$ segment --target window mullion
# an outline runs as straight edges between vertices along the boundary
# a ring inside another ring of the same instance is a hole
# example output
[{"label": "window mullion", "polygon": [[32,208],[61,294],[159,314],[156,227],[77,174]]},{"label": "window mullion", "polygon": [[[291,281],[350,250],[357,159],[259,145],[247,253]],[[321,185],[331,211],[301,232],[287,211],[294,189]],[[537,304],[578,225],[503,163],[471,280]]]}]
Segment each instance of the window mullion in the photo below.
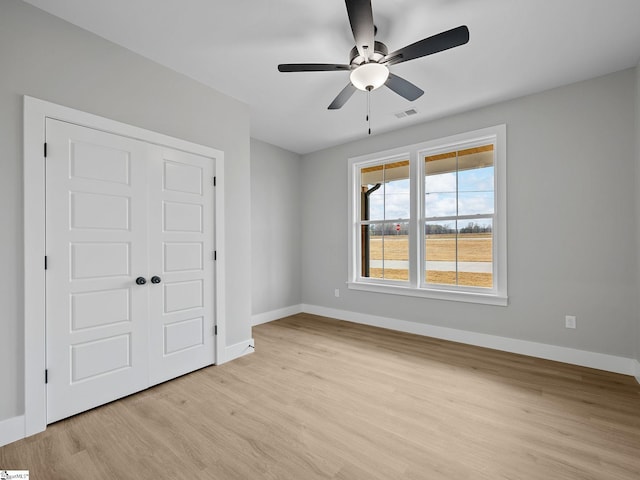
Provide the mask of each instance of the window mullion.
[{"label": "window mullion", "polygon": [[456,176],[455,174],[456,182],[456,216],[455,227],[456,233],[455,240],[455,283],[457,287],[459,284],[459,267],[458,263],[459,237],[459,153],[460,152],[456,151]]},{"label": "window mullion", "polygon": [[420,216],[418,202],[420,197],[419,174],[419,164],[418,153],[415,151],[410,154],[410,211],[409,234],[409,280],[412,287],[416,288],[420,285],[419,265],[421,254],[419,250],[419,228]]},{"label": "window mullion", "polygon": [[382,242],[381,246],[382,258],[382,279],[386,279],[386,263],[385,248],[386,238],[385,229],[387,217],[386,206],[387,206],[386,169],[386,164],[383,167],[382,179],[383,199],[383,218],[386,222],[382,224]]}]

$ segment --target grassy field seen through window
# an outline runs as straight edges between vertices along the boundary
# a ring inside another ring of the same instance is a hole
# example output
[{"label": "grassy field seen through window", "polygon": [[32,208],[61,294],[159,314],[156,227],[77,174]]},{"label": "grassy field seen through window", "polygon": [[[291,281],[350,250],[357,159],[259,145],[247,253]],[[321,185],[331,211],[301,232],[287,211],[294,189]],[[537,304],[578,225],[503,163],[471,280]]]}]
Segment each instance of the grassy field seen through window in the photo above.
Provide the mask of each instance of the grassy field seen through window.
[{"label": "grassy field seen through window", "polygon": [[[492,263],[492,233],[473,234],[452,234],[428,235],[426,241],[426,261],[435,268],[426,270],[427,283],[470,286],[491,288],[493,284],[492,273],[475,271],[474,264],[469,262],[477,262]],[[370,236],[370,258],[372,265],[377,265],[383,260],[388,264],[397,267],[397,263],[392,263],[388,261],[408,261],[408,237],[404,235],[389,235],[385,236]],[[408,280],[408,264],[406,268],[382,268],[377,266],[370,268],[370,277],[401,280]],[[457,282],[455,266],[456,258],[456,250],[458,263]]]}]

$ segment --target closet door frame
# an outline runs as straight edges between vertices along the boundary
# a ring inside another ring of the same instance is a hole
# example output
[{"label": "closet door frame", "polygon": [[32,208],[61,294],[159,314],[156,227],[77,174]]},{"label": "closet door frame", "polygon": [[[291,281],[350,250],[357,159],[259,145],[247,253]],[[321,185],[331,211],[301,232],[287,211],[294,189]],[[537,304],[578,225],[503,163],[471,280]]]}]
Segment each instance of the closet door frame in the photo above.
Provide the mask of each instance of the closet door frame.
[{"label": "closet door frame", "polygon": [[46,204],[45,191],[45,159],[46,119],[50,118],[91,128],[215,159],[216,184],[215,189],[215,249],[217,253],[215,264],[215,312],[217,332],[215,339],[215,364],[225,363],[225,278],[224,155],[222,151],[119,122],[24,95],[24,164],[23,168],[24,206],[24,373],[24,437],[46,430],[46,387],[45,382],[46,354],[45,251],[46,220],[45,213]]}]

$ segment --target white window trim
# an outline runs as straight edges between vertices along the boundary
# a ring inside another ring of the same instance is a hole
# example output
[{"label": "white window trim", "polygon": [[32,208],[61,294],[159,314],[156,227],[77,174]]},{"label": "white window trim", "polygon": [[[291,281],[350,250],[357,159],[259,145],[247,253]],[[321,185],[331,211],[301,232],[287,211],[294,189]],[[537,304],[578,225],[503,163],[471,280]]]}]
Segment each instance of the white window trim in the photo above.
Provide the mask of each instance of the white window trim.
[{"label": "white window trim", "polygon": [[[348,158],[348,179],[350,206],[348,213],[348,289],[442,300],[504,306],[508,305],[507,284],[507,235],[506,128],[504,124],[377,153]],[[470,287],[455,287],[427,285],[420,285],[419,264],[424,255],[424,233],[419,234],[424,217],[424,206],[422,201],[424,186],[419,180],[424,172],[420,161],[421,155],[427,152],[431,154],[437,150],[450,150],[460,144],[488,141],[495,142],[495,162],[494,166],[495,204],[493,229],[494,277],[494,288],[490,290]],[[361,277],[358,267],[359,249],[358,234],[360,199],[358,170],[364,166],[375,164],[401,157],[410,159],[412,202],[411,201],[409,240],[409,262],[415,268],[410,268],[410,278],[408,282],[379,280]]]}]

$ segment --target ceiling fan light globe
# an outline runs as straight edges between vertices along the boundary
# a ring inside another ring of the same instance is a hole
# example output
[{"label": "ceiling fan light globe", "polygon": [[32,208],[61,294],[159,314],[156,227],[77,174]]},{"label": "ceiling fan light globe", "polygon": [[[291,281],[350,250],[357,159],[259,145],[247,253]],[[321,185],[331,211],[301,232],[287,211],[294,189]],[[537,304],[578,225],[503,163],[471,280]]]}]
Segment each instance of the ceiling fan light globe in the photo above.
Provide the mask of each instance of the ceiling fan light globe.
[{"label": "ceiling fan light globe", "polygon": [[359,66],[351,72],[350,79],[351,83],[357,88],[364,91],[369,90],[374,90],[385,84],[389,76],[389,69],[385,66],[374,62],[370,62]]}]

